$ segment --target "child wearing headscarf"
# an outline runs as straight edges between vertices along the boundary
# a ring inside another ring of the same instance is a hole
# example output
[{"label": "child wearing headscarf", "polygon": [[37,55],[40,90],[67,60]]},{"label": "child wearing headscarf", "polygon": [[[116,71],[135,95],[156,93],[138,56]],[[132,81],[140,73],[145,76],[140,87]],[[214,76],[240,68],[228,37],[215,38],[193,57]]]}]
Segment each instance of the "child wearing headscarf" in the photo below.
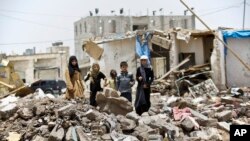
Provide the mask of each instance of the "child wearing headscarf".
[{"label": "child wearing headscarf", "polygon": [[77,60],[78,59],[74,56],[71,56],[69,59],[68,68],[65,72],[66,84],[67,89],[66,92],[66,96],[65,94],[66,99],[84,98],[84,86],[83,84],[81,75]]},{"label": "child wearing headscarf", "polygon": [[95,106],[97,106],[96,99],[96,95],[98,91],[102,91],[103,90],[101,86],[101,80],[102,78],[105,82],[104,81],[104,86],[108,85],[107,84],[107,80],[105,75],[100,71],[100,67],[98,63],[94,63],[92,66],[91,70],[87,75],[85,79],[85,81],[90,80],[90,89],[91,93],[90,94],[90,105]]},{"label": "child wearing headscarf", "polygon": [[151,105],[150,98],[150,94],[151,90],[150,88],[152,81],[153,83],[154,77],[154,73],[149,63],[149,60],[147,56],[144,55],[140,57],[141,66],[137,68],[136,75],[136,79],[138,82],[137,91],[136,93],[135,108],[137,114],[140,115],[144,112],[147,112],[149,109]]}]

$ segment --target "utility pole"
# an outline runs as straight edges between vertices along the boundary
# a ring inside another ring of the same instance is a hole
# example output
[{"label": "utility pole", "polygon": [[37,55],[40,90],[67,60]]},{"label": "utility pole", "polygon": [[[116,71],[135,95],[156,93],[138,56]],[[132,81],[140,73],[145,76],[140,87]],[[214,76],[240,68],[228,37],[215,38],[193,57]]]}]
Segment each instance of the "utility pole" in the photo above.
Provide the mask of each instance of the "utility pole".
[{"label": "utility pole", "polygon": [[244,4],[243,13],[243,31],[245,28],[245,14],[246,4],[246,0],[244,0]]}]

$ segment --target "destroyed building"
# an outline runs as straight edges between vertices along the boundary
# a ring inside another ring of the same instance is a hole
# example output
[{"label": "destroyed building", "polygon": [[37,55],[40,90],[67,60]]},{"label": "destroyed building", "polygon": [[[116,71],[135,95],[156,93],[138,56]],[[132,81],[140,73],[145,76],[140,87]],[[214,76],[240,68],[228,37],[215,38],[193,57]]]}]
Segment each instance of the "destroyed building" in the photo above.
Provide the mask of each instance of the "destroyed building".
[{"label": "destroyed building", "polygon": [[11,62],[12,62],[15,67],[15,70],[23,80],[27,83],[31,83],[38,79],[54,79],[63,78],[64,80],[64,73],[67,67],[67,62],[69,55],[69,47],[59,46],[53,46],[48,48],[47,49],[47,53],[38,53],[30,55],[17,55],[13,56],[9,55],[6,59],[7,59]]},{"label": "destroyed building", "polygon": [[83,41],[91,39],[100,38],[106,38],[115,40],[121,36],[124,36],[126,32],[130,31],[141,30],[145,29],[148,30],[158,29],[161,30],[165,30],[176,27],[181,27],[187,29],[195,29],[195,20],[194,16],[186,15],[182,15],[164,16],[166,15],[158,16],[126,16],[120,15],[122,16],[90,16],[83,18],[79,20],[74,23],[74,27],[75,49],[75,54],[79,61],[80,69],[84,72],[86,72],[86,67],[89,67],[89,57],[82,50],[82,45]]}]

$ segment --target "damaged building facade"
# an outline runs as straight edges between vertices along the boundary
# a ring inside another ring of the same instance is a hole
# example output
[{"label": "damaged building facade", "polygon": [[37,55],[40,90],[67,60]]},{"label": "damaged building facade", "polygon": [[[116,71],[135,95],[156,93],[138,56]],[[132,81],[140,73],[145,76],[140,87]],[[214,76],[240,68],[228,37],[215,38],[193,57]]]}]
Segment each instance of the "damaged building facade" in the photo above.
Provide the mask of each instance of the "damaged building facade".
[{"label": "damaged building facade", "polygon": [[163,16],[90,16],[81,19],[75,22],[74,25],[75,50],[75,54],[79,61],[80,69],[85,72],[88,70],[90,61],[88,55],[82,51],[82,47],[83,41],[91,39],[93,40],[98,39],[112,39],[117,40],[115,39],[121,38],[129,31],[141,30],[145,29],[146,30],[150,30],[154,29],[165,30],[176,27],[181,27],[187,29],[195,29],[195,20],[194,16],[181,15],[167,16]]},{"label": "damaged building facade", "polygon": [[47,49],[47,53],[41,53],[37,54],[25,55],[7,56],[7,58],[6,59],[10,61],[15,66],[15,70],[19,75],[21,79],[25,80],[26,83],[31,83],[39,79],[60,79],[58,78],[64,79],[64,74],[67,67],[67,62],[69,55],[69,47],[61,46],[53,46],[48,48]]},{"label": "damaged building facade", "polygon": [[[170,29],[165,32],[157,30],[151,31],[147,30],[152,34],[148,41],[151,57],[151,63],[152,67],[155,71],[155,77],[158,78],[162,77],[165,73],[170,72],[181,77],[188,77],[182,74],[185,73],[195,76],[202,77],[197,75],[202,74],[207,76],[199,81],[201,82],[211,77],[213,82],[218,89],[225,89],[226,87],[239,86],[249,86],[249,71],[228,51],[226,52],[224,45],[215,37],[213,32],[208,31],[181,29]],[[110,39],[103,39],[95,42],[97,46],[103,50],[102,54],[97,58],[90,57],[90,64],[91,64],[97,61],[100,65],[102,70],[105,74],[109,74],[110,70],[113,69],[120,70],[119,63],[122,61],[127,61],[129,65],[129,70],[135,74],[135,71],[139,64],[138,56],[136,52],[136,38],[142,34],[137,31],[123,37]],[[233,48],[239,55],[243,57],[243,62],[249,62],[249,38],[240,39],[230,38],[227,40],[229,47]],[[214,33],[222,39],[223,39],[223,32],[233,32],[229,30],[218,30]],[[174,68],[189,56],[189,60],[179,67],[175,69]],[[240,79],[236,78],[240,76]]]}]

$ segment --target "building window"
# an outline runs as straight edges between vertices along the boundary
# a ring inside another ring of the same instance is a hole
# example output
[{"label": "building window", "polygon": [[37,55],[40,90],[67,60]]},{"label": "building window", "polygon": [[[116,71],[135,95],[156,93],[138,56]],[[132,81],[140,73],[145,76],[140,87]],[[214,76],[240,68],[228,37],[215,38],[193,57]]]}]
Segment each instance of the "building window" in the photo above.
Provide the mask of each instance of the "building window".
[{"label": "building window", "polygon": [[75,25],[75,34],[76,36],[78,31],[77,30],[77,25]]},{"label": "building window", "polygon": [[110,20],[108,21],[109,25],[109,33],[116,33],[116,21],[114,20]]},{"label": "building window", "polygon": [[80,24],[80,34],[82,34],[82,24]]}]

